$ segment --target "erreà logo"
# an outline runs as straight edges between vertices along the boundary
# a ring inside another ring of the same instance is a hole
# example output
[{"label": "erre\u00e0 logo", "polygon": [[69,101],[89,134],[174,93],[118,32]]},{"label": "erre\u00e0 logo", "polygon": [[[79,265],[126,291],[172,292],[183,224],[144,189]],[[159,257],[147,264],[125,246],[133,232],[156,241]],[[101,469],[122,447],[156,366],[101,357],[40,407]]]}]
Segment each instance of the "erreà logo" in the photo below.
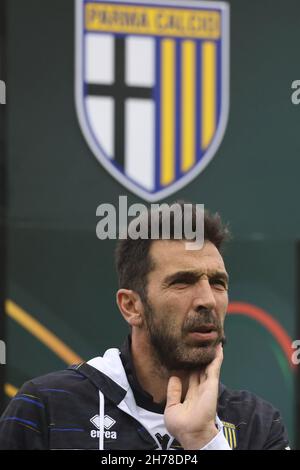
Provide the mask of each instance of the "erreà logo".
[{"label": "erre\u00e0 logo", "polygon": [[227,123],[229,104],[229,8],[226,3],[182,0],[112,0],[108,1],[92,0],[76,0],[76,66],[75,75],[76,107],[81,129],[90,149],[101,164],[115,179],[129,190],[148,201],[156,201],[170,195],[187,185],[204,169],[215,154],[222,140]]},{"label": "erre\u00e0 logo", "polygon": [[[104,429],[105,429],[104,433],[104,437],[107,439],[117,439],[117,432],[113,431],[109,431],[114,425],[117,422],[109,416],[105,414],[104,419]],[[90,420],[90,422],[98,429],[96,430],[91,430],[90,434],[92,438],[99,438],[100,436],[100,416],[98,415],[94,415]]]}]

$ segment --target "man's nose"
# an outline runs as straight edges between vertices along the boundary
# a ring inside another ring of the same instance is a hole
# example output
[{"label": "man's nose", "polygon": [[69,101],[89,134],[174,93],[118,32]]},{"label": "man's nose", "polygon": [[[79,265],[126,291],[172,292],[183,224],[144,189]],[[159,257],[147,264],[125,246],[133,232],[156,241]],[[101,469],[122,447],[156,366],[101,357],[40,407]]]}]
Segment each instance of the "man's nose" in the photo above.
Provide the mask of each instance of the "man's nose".
[{"label": "man's nose", "polygon": [[205,279],[201,279],[197,284],[195,287],[195,297],[193,301],[193,307],[196,311],[197,310],[201,307],[208,309],[214,309],[216,306],[216,302],[209,280]]}]

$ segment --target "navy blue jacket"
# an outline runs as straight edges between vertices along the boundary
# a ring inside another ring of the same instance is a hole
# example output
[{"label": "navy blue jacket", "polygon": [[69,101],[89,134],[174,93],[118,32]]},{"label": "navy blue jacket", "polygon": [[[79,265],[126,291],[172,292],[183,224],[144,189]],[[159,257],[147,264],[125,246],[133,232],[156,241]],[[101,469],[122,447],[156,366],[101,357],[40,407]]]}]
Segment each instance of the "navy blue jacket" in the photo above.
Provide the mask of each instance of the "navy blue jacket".
[{"label": "navy blue jacket", "polygon": [[[136,409],[136,405],[162,414],[164,406],[152,403],[151,397],[142,390],[137,383],[127,350],[121,354],[116,348],[107,350],[102,358],[95,359],[101,365],[96,368],[88,363],[84,363],[70,367],[65,370],[51,373],[26,382],[15,397],[10,402],[0,420],[0,449],[84,449],[135,450],[174,449],[181,447],[175,439],[171,442],[160,435],[160,442],[152,436],[140,421]],[[279,412],[270,404],[248,391],[232,391],[220,383],[217,414],[223,425],[223,433],[232,449],[285,449],[289,445],[286,431]]]}]

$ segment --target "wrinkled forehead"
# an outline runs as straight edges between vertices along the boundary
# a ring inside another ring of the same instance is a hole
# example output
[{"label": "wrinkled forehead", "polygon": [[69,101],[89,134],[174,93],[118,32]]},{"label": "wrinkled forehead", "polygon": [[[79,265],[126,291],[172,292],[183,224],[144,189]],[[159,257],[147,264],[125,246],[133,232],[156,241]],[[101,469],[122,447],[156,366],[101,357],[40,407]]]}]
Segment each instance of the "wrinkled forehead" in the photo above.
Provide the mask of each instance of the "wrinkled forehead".
[{"label": "wrinkled forehead", "polygon": [[196,269],[213,271],[216,270],[226,271],[223,259],[219,251],[214,244],[206,240],[203,246],[200,250],[186,250],[186,242],[181,240],[156,240],[151,245],[150,254],[153,264],[153,273],[159,273],[162,275],[171,271],[192,270]]}]

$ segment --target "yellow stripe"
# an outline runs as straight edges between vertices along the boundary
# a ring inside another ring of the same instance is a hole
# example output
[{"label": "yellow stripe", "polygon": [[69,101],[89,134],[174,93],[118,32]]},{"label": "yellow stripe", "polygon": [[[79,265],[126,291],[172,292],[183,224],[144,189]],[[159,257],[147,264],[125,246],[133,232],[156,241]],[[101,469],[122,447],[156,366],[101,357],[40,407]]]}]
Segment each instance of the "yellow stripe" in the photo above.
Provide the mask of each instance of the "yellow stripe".
[{"label": "yellow stripe", "polygon": [[175,41],[168,39],[163,39],[161,47],[161,130],[161,184],[166,185],[172,182],[175,176]]},{"label": "yellow stripe", "polygon": [[39,397],[34,396],[29,394],[22,394],[22,395],[33,398],[39,400]]},{"label": "yellow stripe", "polygon": [[205,41],[202,46],[202,75],[203,79],[202,86],[202,137],[202,149],[206,149],[210,143],[215,131],[216,119],[216,47],[214,43],[210,41]]},{"label": "yellow stripe", "polygon": [[228,428],[229,440],[229,444],[232,450],[233,447],[232,438],[232,429],[230,428]]},{"label": "yellow stripe", "polygon": [[24,310],[17,305],[11,300],[6,300],[6,311],[7,315],[13,319],[22,326],[51,350],[59,357],[68,364],[72,364],[83,361],[81,357],[74,352],[55,335],[36,320]]},{"label": "yellow stripe", "polygon": [[236,448],[237,447],[236,436],[236,432],[233,428],[232,432],[233,434],[233,448]]},{"label": "yellow stripe", "polygon": [[18,390],[17,388],[12,385],[8,383],[7,382],[4,386],[4,391],[7,396],[11,398],[12,398],[17,394]]},{"label": "yellow stripe", "polygon": [[16,423],[21,426],[25,427],[34,431],[40,434],[42,433],[38,430],[28,425],[26,425],[17,421]]},{"label": "yellow stripe", "polygon": [[183,41],[182,46],[182,123],[181,127],[182,131],[181,166],[181,170],[184,172],[188,171],[195,163],[195,43],[192,41]]},{"label": "yellow stripe", "polygon": [[223,429],[225,436],[226,440],[228,441],[229,440],[228,435],[228,430],[225,426]]}]

